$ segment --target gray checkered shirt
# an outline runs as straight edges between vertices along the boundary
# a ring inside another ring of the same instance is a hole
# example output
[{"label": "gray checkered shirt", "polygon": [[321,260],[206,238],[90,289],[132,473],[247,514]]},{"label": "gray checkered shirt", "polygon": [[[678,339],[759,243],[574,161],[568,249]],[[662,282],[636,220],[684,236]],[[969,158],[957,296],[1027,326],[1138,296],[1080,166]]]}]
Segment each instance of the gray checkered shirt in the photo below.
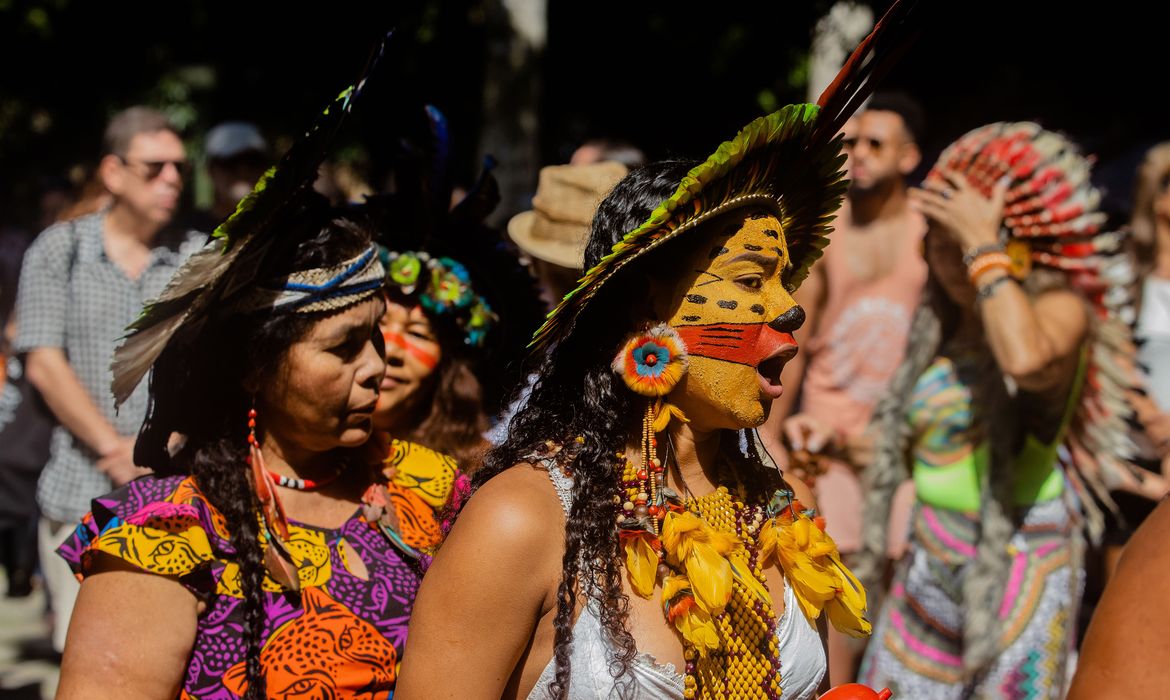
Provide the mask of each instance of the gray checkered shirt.
[{"label": "gray checkered shirt", "polygon": [[[162,234],[151,253],[150,262],[138,280],[131,280],[105,254],[102,234],[105,211],[47,228],[34,242],[24,257],[16,308],[17,332],[14,348],[18,354],[45,347],[62,348],[81,383],[101,411],[121,435],[135,435],[145,416],[148,397],[144,381],[116,413],[113,407],[110,366],[113,352],[127,325],[135,319],[148,299],[158,295],[185,258],[200,248],[207,237],[196,232]],[[56,427],[51,442],[51,455],[39,481],[37,499],[44,516],[63,522],[78,522],[90,508],[90,500],[111,491],[111,481],[94,466],[98,455],[61,426]]]}]

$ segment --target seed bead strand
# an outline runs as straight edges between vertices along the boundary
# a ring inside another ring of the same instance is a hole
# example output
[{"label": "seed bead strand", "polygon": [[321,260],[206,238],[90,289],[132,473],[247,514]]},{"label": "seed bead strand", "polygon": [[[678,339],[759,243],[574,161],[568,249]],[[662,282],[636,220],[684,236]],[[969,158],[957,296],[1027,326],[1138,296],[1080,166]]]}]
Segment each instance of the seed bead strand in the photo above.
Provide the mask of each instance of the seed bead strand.
[{"label": "seed bead strand", "polygon": [[[733,582],[731,599],[724,612],[714,618],[723,647],[701,658],[692,647],[685,649],[687,675],[684,684],[684,697],[708,700],[731,698],[780,698],[780,662],[775,634],[776,616],[771,603],[759,600],[739,582]],[[751,572],[761,583],[766,582],[758,559],[756,537],[762,518],[762,510],[758,507],[749,507],[732,498],[726,487],[720,487],[710,495],[691,500],[687,506],[716,530],[736,534],[748,553]]]}]

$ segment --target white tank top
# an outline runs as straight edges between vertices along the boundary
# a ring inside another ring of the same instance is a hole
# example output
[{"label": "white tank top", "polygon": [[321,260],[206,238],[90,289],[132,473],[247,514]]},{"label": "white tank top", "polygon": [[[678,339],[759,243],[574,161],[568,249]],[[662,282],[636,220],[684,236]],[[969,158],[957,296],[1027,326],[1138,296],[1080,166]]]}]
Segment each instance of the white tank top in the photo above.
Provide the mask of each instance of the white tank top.
[{"label": "white tank top", "polygon": [[[590,597],[574,625],[570,656],[570,674],[567,700],[596,700],[604,698],[636,698],[640,700],[677,700],[683,697],[684,677],[672,664],[658,664],[650,654],[638,653],[624,677],[615,680],[608,669],[614,646],[599,621],[598,603]],[[802,615],[791,586],[786,585],[784,593],[785,609],[775,626],[781,663],[781,689],[784,700],[809,700],[814,698],[827,669],[825,650],[814,624]],[[547,469],[567,517],[572,504],[572,480],[551,464]],[[549,690],[555,678],[555,659],[549,661],[528,697],[529,700],[542,700],[551,697]]]}]

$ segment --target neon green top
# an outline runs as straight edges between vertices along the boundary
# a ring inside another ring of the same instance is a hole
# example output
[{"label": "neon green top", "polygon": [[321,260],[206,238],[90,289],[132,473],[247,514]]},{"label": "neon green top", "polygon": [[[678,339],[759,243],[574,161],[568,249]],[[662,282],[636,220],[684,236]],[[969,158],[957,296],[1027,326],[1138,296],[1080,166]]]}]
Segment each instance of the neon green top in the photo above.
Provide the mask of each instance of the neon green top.
[{"label": "neon green top", "polygon": [[[973,417],[971,386],[977,380],[976,369],[979,360],[973,354],[956,358],[938,357],[918,381],[908,417],[917,437],[914,445],[913,476],[918,500],[930,506],[962,512],[977,512],[980,508],[980,485],[990,466],[990,447]],[[1063,475],[1058,462],[1058,449],[1080,396],[1086,364],[1082,358],[1059,430],[1051,443],[1045,444],[1029,433],[1015,461],[1014,501],[1016,505],[1029,505],[1061,497],[1064,487]]]}]

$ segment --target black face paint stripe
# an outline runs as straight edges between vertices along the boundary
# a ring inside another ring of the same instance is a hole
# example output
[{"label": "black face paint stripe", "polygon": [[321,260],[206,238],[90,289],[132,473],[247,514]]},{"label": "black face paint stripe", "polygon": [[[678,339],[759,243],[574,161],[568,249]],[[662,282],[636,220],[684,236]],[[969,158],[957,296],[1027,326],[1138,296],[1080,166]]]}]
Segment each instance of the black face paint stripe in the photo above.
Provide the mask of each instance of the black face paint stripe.
[{"label": "black face paint stripe", "polygon": [[710,251],[709,256],[710,259],[714,259],[720,256],[729,252],[729,249],[725,247],[716,247]]},{"label": "black face paint stripe", "polygon": [[688,302],[696,304],[705,304],[708,300],[707,298],[701,295],[695,294],[688,294],[685,298]]},{"label": "black face paint stripe", "polygon": [[731,310],[737,309],[738,302],[731,300],[721,300],[716,303],[721,308]]},{"label": "black face paint stripe", "polygon": [[767,236],[774,239],[779,240],[779,233],[775,230],[770,229],[766,229],[763,233]]},{"label": "black face paint stripe", "polygon": [[695,285],[696,287],[703,286],[714,283],[723,281],[725,279],[716,274],[708,271],[702,270],[694,270],[701,275],[710,275],[713,279],[702,282]]},{"label": "black face paint stripe", "polygon": [[696,321],[701,320],[701,316],[684,316],[682,317],[684,321],[692,322]]},{"label": "black face paint stripe", "polygon": [[744,248],[749,251],[755,252],[762,251],[763,247],[758,245],[750,244],[744,244]]},{"label": "black face paint stripe", "polygon": [[702,339],[703,338],[742,339],[744,332],[741,330],[722,330],[717,328],[704,330],[701,334]]},{"label": "black face paint stripe", "polygon": [[757,314],[761,314],[761,315],[765,313],[765,309],[762,305],[757,304],[750,306],[750,311]]},{"label": "black face paint stripe", "polygon": [[771,249],[783,258],[784,254],[783,250],[779,247],[774,247]]}]

